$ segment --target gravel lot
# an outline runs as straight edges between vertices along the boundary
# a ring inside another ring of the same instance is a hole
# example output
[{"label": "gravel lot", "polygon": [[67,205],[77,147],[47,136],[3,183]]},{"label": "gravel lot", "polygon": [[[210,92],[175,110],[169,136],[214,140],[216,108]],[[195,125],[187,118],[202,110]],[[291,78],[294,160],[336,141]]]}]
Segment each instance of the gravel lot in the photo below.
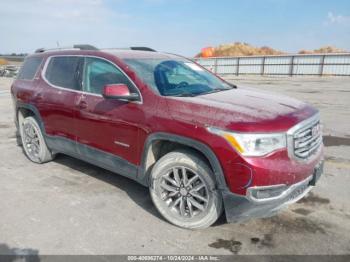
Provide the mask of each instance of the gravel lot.
[{"label": "gravel lot", "polygon": [[325,173],[314,190],[305,198],[277,216],[266,219],[256,219],[242,224],[225,224],[223,218],[209,229],[197,231],[189,231],[172,226],[161,218],[153,206],[147,190],[134,182],[83,162],[66,156],[58,156],[55,161],[42,165],[31,163],[22,153],[21,148],[16,146],[11,97],[9,91],[10,79],[0,78],[0,254],[10,253],[53,254],[241,254],[350,254],[350,83],[349,78],[270,78],[241,77],[230,79],[240,86],[254,87],[288,95],[307,101],[320,109],[324,123],[326,154]]}]

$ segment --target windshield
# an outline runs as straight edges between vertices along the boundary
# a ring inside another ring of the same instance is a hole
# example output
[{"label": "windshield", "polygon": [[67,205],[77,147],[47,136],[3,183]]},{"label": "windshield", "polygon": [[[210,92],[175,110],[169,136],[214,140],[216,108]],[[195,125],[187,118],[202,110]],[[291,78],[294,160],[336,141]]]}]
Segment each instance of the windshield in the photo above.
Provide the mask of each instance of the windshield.
[{"label": "windshield", "polygon": [[164,96],[193,96],[216,92],[226,90],[232,89],[232,86],[218,78],[191,61],[183,59],[151,59],[129,58],[131,59],[123,59],[138,75],[146,83],[155,90],[159,91],[160,94]]}]

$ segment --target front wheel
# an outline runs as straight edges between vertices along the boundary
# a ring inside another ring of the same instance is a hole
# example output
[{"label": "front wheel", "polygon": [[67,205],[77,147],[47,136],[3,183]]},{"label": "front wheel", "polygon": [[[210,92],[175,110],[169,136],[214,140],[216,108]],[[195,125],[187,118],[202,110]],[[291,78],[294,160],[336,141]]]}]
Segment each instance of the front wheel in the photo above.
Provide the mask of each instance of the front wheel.
[{"label": "front wheel", "polygon": [[214,174],[207,164],[202,158],[195,153],[189,150],[183,150],[168,153],[159,160],[153,168],[151,175],[151,180],[150,193],[154,204],[163,217],[173,224],[183,228],[196,229],[204,228],[208,227],[214,223],[222,213],[222,199],[220,193],[216,187]]}]

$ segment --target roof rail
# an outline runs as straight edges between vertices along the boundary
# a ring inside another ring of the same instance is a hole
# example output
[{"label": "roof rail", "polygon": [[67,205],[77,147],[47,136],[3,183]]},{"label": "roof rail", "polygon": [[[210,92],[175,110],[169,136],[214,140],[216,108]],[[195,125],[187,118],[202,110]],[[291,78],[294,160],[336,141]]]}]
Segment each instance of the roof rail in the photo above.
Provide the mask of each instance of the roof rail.
[{"label": "roof rail", "polygon": [[35,50],[35,53],[41,53],[49,51],[69,50],[73,49],[86,50],[98,50],[97,48],[91,45],[85,44],[78,44],[70,47],[61,47],[48,49],[42,48],[38,48],[40,49]]},{"label": "roof rail", "polygon": [[131,50],[146,51],[155,52],[157,51],[153,49],[148,47],[130,47]]}]

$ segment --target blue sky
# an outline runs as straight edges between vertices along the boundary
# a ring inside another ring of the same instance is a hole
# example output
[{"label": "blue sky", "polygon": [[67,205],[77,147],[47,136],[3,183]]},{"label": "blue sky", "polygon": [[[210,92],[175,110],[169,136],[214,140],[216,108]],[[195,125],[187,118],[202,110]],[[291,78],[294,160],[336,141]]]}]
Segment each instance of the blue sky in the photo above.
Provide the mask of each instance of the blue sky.
[{"label": "blue sky", "polygon": [[265,45],[289,52],[296,52],[302,49],[314,49],[327,45],[331,45],[350,50],[350,0],[344,0],[228,0],[113,0],[19,0],[15,1],[0,1],[0,53],[23,52],[30,52],[39,47],[55,47],[57,40],[62,47],[76,43],[88,43],[101,47],[123,47],[140,45],[153,47],[158,50],[177,53],[188,56],[192,56],[199,52],[202,47],[211,46],[239,41],[249,43],[256,46],[261,46]]}]

